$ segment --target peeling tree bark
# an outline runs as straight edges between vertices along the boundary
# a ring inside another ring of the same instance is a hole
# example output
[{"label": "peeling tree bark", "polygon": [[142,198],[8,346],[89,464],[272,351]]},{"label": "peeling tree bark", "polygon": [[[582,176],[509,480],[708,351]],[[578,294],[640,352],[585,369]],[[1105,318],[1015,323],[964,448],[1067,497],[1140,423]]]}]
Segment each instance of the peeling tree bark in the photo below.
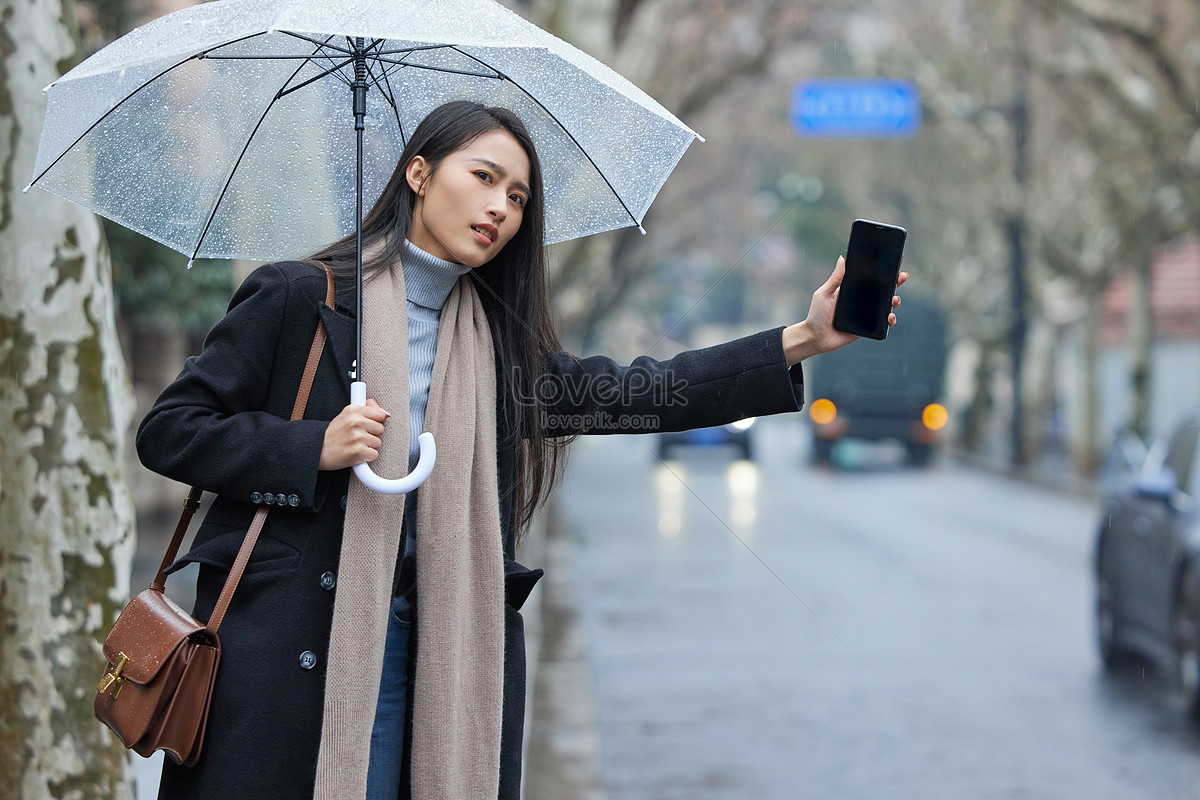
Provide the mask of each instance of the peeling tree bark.
[{"label": "peeling tree bark", "polygon": [[109,265],[98,222],[92,214],[38,189],[21,192],[31,176],[45,105],[42,90],[77,58],[73,0],[0,0],[0,387],[0,773],[4,796],[35,800],[46,798],[131,798],[132,764],[114,737],[92,717],[92,697],[104,663],[99,644],[127,597],[134,542],[133,512],[121,463],[124,433],[132,412],[132,398],[115,331]]}]

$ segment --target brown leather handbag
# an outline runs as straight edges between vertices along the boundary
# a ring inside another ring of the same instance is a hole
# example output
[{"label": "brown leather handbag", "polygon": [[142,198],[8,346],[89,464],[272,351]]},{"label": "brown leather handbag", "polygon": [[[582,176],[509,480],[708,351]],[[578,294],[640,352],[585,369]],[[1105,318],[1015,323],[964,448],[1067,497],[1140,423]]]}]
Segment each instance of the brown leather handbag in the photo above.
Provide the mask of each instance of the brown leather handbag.
[{"label": "brown leather handbag", "polygon": [[[154,581],[125,607],[106,638],[102,649],[108,663],[94,699],[94,715],[117,735],[123,745],[146,757],[161,749],[177,763],[192,767],[200,757],[211,698],[221,654],[218,629],[264,525],[270,506],[259,506],[207,624],[201,624],[164,594],[167,569],[174,561],[203,491],[193,487]],[[319,321],[291,417],[292,421],[302,419],[326,338],[325,328]],[[327,269],[326,305],[333,308],[334,288],[332,272]]]}]

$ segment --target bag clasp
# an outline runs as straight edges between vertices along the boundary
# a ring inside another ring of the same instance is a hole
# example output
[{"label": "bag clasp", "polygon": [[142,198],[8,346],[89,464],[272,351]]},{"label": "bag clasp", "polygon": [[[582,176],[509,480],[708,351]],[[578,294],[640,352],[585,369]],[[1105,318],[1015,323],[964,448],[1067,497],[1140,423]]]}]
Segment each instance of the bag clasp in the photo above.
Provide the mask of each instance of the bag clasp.
[{"label": "bag clasp", "polygon": [[126,679],[122,673],[129,661],[128,656],[122,652],[118,654],[117,662],[109,669],[106,672],[98,685],[97,690],[100,694],[107,694],[111,688],[111,695],[114,700],[116,699],[122,686]]}]

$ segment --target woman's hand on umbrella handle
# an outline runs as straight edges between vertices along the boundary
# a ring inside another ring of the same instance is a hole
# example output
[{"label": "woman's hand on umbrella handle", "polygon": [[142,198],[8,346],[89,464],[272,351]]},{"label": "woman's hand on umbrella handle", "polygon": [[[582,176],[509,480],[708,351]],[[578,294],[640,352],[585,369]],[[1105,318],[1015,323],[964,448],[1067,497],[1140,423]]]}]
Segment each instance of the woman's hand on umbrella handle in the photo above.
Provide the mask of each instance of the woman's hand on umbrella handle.
[{"label": "woman's hand on umbrella handle", "polygon": [[325,432],[319,464],[319,470],[338,470],[374,461],[378,457],[385,420],[391,415],[381,408],[375,400],[366,400],[364,405],[347,405],[330,423]]},{"label": "woman's hand on umbrella handle", "polygon": [[[424,432],[418,437],[419,449],[419,460],[412,472],[404,477],[396,479],[387,479],[376,475],[365,461],[354,464],[353,469],[356,477],[367,488],[380,494],[396,495],[413,491],[422,484],[429,475],[436,459],[436,450],[432,433]],[[367,407],[372,401],[366,400],[366,385],[360,381],[351,383],[351,406]]]}]

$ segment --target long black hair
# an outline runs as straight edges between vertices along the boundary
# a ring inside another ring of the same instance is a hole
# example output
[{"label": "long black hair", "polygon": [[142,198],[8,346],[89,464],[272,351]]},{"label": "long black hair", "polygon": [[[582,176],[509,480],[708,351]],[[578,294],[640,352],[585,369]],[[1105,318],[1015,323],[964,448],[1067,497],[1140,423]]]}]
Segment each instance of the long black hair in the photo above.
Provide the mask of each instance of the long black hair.
[{"label": "long black hair", "polygon": [[[544,368],[547,354],[561,349],[551,318],[545,287],[544,202],[542,170],[533,141],[521,120],[511,110],[465,101],[454,101],[436,108],[419,124],[409,140],[390,179],[362,225],[363,251],[373,253],[368,261],[364,255],[364,278],[399,261],[404,241],[410,230],[417,196],[408,183],[406,169],[413,159],[422,155],[434,174],[446,157],[491,131],[502,130],[512,135],[530,159],[530,193],[520,226],[510,241],[491,261],[471,271],[488,319],[495,350],[501,402],[500,413],[504,415],[509,439],[504,444],[517,450],[514,512],[517,531],[523,531],[561,476],[566,460],[565,440],[544,437],[544,412],[533,386]],[[356,267],[356,237],[352,234],[320,250],[310,258],[330,264],[341,287],[352,288]]]}]

